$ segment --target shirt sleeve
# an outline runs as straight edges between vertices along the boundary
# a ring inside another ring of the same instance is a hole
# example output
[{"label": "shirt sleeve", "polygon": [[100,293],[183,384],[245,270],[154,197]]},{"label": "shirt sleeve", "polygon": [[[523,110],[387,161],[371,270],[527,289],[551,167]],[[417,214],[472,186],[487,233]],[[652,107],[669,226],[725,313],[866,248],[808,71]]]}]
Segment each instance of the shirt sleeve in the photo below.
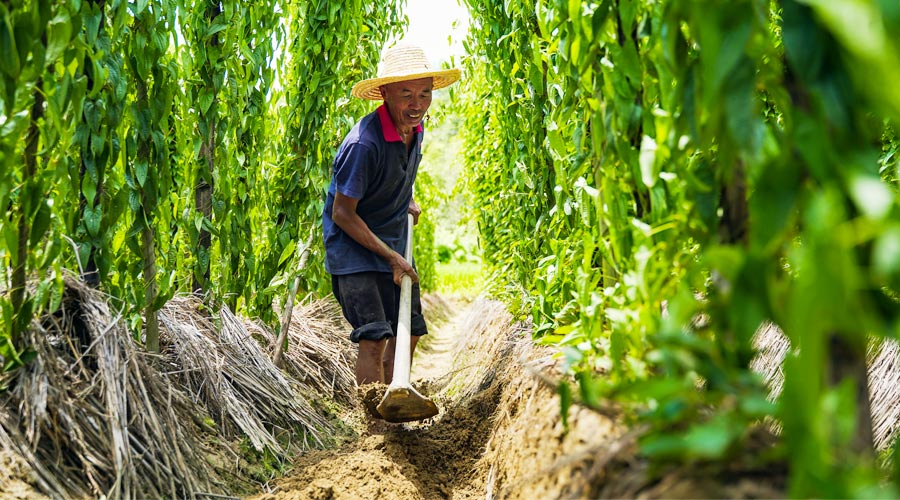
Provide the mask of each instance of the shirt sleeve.
[{"label": "shirt sleeve", "polygon": [[349,144],[335,160],[334,168],[335,190],[345,196],[358,200],[362,198],[367,191],[369,180],[369,171],[376,163],[376,156],[370,148],[358,143]]}]

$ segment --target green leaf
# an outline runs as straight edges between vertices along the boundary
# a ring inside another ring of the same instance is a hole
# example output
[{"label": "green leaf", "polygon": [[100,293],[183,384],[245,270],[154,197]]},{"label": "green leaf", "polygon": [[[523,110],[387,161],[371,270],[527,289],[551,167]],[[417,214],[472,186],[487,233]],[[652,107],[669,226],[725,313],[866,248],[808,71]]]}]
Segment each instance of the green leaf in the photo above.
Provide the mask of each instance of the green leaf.
[{"label": "green leaf", "polygon": [[[6,6],[0,5],[0,70],[14,80],[18,78],[21,70],[20,61],[12,28]],[[7,103],[9,107],[13,103]]]},{"label": "green leaf", "polygon": [[139,187],[144,187],[148,174],[148,163],[144,160],[136,160],[135,163],[135,176]]},{"label": "green leaf", "polygon": [[47,61],[55,61],[69,45],[72,37],[72,25],[71,20],[65,12],[61,12],[49,23],[47,31],[47,45],[45,57]]},{"label": "green leaf", "polygon": [[78,259],[79,263],[82,267],[86,266],[90,257],[93,247],[91,243],[78,243]]},{"label": "green leaf", "polygon": [[213,92],[207,89],[202,89],[199,100],[200,108],[201,112],[208,113],[215,96]]},{"label": "green leaf", "polygon": [[[90,150],[95,158],[100,159],[106,145],[105,137],[101,135],[93,132],[90,136],[91,144]],[[102,162],[98,162],[97,167],[101,169],[105,167]]]},{"label": "green leaf", "polygon": [[84,104],[82,110],[85,121],[91,131],[95,131],[99,129],[100,124],[102,117],[95,102],[91,100],[87,100]]},{"label": "green leaf", "polygon": [[9,253],[11,261],[14,262],[18,260],[18,234],[16,224],[2,224],[0,228],[6,246],[5,250]]},{"label": "green leaf", "polygon": [[547,136],[551,151],[556,154],[560,158],[565,158],[567,153],[566,145],[558,126],[555,122],[551,122],[547,129]]},{"label": "green leaf", "polygon": [[291,240],[282,252],[279,258],[278,265],[279,268],[293,255],[297,244],[296,240]]},{"label": "green leaf", "polygon": [[93,204],[96,200],[97,188],[97,184],[95,180],[96,175],[95,171],[88,170],[82,177],[82,193],[84,194],[85,198],[89,204]]},{"label": "green leaf", "polygon": [[30,119],[30,114],[28,110],[24,110],[19,112],[6,122],[0,129],[0,139],[5,141],[16,142],[21,135],[28,127]]},{"label": "green leaf", "polygon": [[100,234],[100,228],[102,217],[101,205],[94,207],[87,206],[84,210],[84,223],[89,235],[92,237],[98,237]]},{"label": "green leaf", "polygon": [[204,36],[205,39],[209,39],[214,35],[224,30],[228,27],[226,23],[215,23],[210,25],[206,32]]},{"label": "green leaf", "polygon": [[81,15],[85,28],[85,41],[89,46],[93,46],[96,44],[103,15],[102,10],[102,4],[86,3],[84,6],[87,12]]},{"label": "green leaf", "polygon": [[49,227],[51,219],[51,212],[50,207],[43,199],[39,204],[37,212],[33,218],[30,237],[30,243],[31,247],[37,247],[39,243],[47,231]]}]

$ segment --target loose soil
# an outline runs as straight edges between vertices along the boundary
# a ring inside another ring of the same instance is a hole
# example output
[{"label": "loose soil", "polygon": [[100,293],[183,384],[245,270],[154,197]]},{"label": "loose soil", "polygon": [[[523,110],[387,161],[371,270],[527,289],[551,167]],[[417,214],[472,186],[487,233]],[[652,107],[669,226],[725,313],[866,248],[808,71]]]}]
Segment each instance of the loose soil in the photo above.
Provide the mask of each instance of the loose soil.
[{"label": "loose soil", "polygon": [[485,474],[477,472],[477,464],[486,447],[499,397],[500,384],[493,384],[473,397],[453,398],[446,391],[453,378],[453,352],[461,333],[467,315],[463,311],[430,332],[430,338],[423,340],[412,369],[413,386],[433,398],[442,412],[429,421],[405,424],[389,424],[372,416],[385,391],[386,385],[372,384],[359,388],[360,406],[349,419],[354,422],[359,438],[338,449],[311,452],[299,459],[289,475],[275,482],[272,493],[259,495],[258,499],[341,499],[372,498],[387,499],[444,498],[483,498]]},{"label": "loose soil", "polygon": [[0,450],[0,498],[7,500],[41,500],[49,498],[34,490],[33,485],[36,481],[35,475],[21,458],[6,451]]}]

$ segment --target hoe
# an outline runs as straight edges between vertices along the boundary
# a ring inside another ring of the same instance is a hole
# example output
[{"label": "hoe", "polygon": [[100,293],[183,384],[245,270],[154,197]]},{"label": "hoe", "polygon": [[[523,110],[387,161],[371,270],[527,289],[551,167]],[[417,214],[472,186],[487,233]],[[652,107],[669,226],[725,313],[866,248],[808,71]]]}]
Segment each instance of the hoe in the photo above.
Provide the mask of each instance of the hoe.
[{"label": "hoe", "polygon": [[[396,423],[422,420],[434,416],[438,413],[438,409],[434,402],[417,392],[410,384],[411,353],[410,348],[411,341],[410,334],[412,281],[409,276],[404,275],[401,279],[401,293],[395,350],[393,379],[377,409],[386,421]],[[412,262],[413,228],[413,217],[410,213],[408,217],[408,235],[405,258],[408,262]]]}]

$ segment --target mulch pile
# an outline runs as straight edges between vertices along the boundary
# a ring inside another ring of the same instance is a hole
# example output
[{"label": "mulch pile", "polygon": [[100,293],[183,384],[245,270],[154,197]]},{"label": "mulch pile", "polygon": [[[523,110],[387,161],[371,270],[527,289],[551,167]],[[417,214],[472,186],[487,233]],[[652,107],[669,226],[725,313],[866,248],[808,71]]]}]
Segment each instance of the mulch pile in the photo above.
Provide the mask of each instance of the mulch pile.
[{"label": "mulch pile", "polygon": [[173,298],[159,313],[161,325],[161,355],[146,354],[132,338],[123,318],[110,306],[112,299],[74,280],[67,280],[60,309],[33,323],[26,340],[37,356],[2,382],[8,389],[0,395],[0,452],[22,472],[0,483],[6,494],[8,484],[29,484],[37,491],[56,498],[180,498],[248,492],[258,487],[258,465],[247,462],[247,449],[277,457],[292,456],[311,448],[332,444],[341,416],[318,402],[323,395],[350,401],[355,393],[355,380],[347,368],[354,354],[332,304],[316,302],[294,308],[284,373],[272,364],[269,348],[276,335],[258,323],[238,318],[225,307],[211,316],[195,297]]}]

